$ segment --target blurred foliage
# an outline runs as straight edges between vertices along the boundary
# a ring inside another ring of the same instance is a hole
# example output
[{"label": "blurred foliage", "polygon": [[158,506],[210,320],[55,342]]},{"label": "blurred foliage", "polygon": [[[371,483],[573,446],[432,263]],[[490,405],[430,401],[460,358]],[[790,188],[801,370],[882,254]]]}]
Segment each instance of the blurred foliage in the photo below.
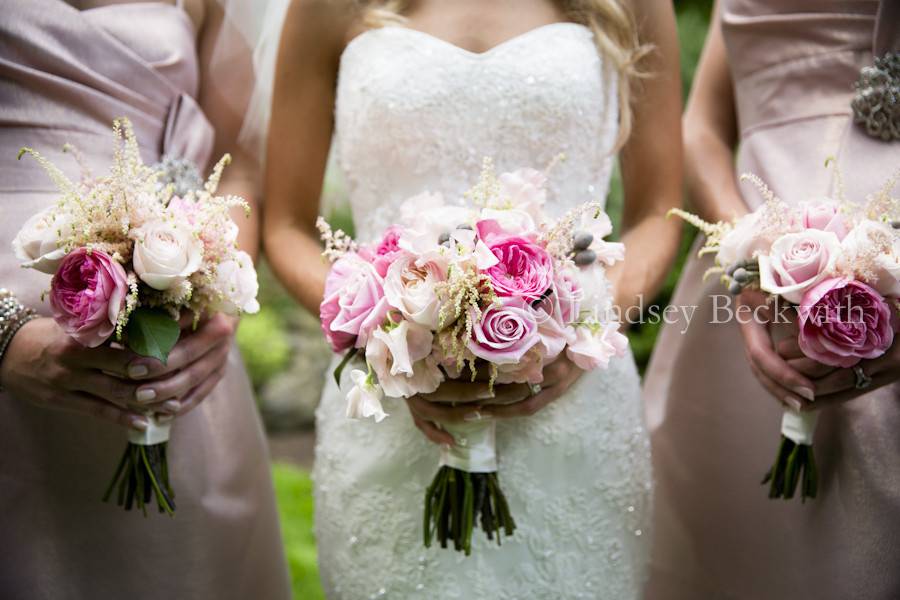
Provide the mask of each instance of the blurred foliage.
[{"label": "blurred foliage", "polygon": [[254,388],[257,389],[277,374],[287,368],[290,363],[292,349],[286,330],[285,320],[271,304],[262,303],[259,313],[242,316],[236,337],[237,342]]},{"label": "blurred foliage", "polygon": [[313,509],[312,482],[308,474],[297,468],[283,464],[277,463],[272,466],[272,473],[282,530],[282,534],[292,585],[293,597],[298,600],[324,600],[325,596],[318,579],[317,557],[313,527]]}]

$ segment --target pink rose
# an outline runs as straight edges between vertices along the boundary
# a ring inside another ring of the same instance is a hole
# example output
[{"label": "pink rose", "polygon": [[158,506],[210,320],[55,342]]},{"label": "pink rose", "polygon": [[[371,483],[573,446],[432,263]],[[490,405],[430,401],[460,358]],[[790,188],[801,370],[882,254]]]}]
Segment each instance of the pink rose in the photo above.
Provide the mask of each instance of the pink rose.
[{"label": "pink rose", "polygon": [[538,325],[532,311],[521,299],[507,297],[501,305],[493,305],[487,308],[473,328],[472,337],[467,346],[475,356],[499,365],[503,364],[518,363],[525,353],[541,340],[538,330]]},{"label": "pink rose", "polygon": [[376,270],[381,277],[385,276],[389,267],[398,258],[406,253],[398,245],[403,229],[395,224],[387,229],[381,241],[376,246],[362,249],[358,252],[363,259],[373,264]]},{"label": "pink rose", "polygon": [[525,238],[506,234],[495,220],[482,220],[477,223],[476,228],[480,237],[498,260],[497,264],[493,265],[486,271],[491,280],[495,292],[502,297],[519,297],[530,303],[542,297],[552,284],[553,276],[552,259],[542,247]]},{"label": "pink rose", "polygon": [[816,202],[806,202],[801,204],[802,216],[802,224],[805,229],[814,229],[833,232],[841,241],[847,235],[848,231],[845,221],[839,210],[839,206],[830,200],[824,200]]},{"label": "pink rose", "polygon": [[822,282],[807,292],[798,309],[800,331],[799,345],[804,354],[824,364],[845,368],[855,366],[860,360],[881,357],[893,343],[896,322],[891,306],[872,288],[860,282],[844,278],[831,278]]},{"label": "pink rose", "polygon": [[67,333],[84,346],[93,348],[101,345],[113,334],[120,312],[124,306],[128,290],[127,276],[123,267],[104,252],[98,250],[90,251],[80,247],[65,257],[51,283],[50,303],[55,320]]},{"label": "pink rose", "polygon": [[788,302],[799,303],[805,292],[831,275],[841,252],[841,244],[835,233],[812,229],[799,232],[786,234],[776,240],[772,245],[769,253],[759,255],[760,286],[763,291],[784,297]]},{"label": "pink rose", "polygon": [[336,353],[355,346],[359,348],[364,347],[371,332],[382,323],[387,313],[388,306],[383,293],[382,280],[373,266],[354,254],[349,254],[335,262],[326,280],[324,299],[320,305],[320,313],[321,325],[326,338]]}]

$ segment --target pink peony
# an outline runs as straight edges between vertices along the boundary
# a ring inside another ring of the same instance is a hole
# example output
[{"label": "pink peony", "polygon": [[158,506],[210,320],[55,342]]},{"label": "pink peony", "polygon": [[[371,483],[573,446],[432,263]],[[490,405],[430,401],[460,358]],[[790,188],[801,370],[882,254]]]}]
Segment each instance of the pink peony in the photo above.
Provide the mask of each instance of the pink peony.
[{"label": "pink peony", "polygon": [[97,347],[104,343],[114,332],[119,315],[124,306],[128,290],[127,276],[123,267],[104,252],[98,250],[90,251],[80,247],[65,257],[51,283],[50,303],[55,320],[67,333],[84,346]]},{"label": "pink peony", "polygon": [[321,324],[325,337],[336,353],[354,346],[364,347],[371,332],[382,323],[387,313],[388,306],[383,293],[382,280],[373,266],[353,253],[335,261],[326,280],[324,299],[320,305],[320,314]]},{"label": "pink peony", "polygon": [[883,355],[893,342],[896,322],[892,314],[892,308],[875,290],[863,283],[845,278],[832,278],[824,281],[808,291],[803,298],[798,309],[800,330],[799,345],[804,354],[824,364],[845,368],[853,366],[863,359],[872,359]]},{"label": "pink peony", "polygon": [[831,275],[841,252],[841,245],[835,233],[812,229],[794,233],[785,234],[774,242],[769,253],[759,256],[760,285],[763,291],[784,297],[789,302],[798,303],[807,291]]},{"label": "pink peony", "polygon": [[824,200],[817,202],[806,202],[801,205],[802,215],[802,224],[805,229],[814,229],[832,232],[842,241],[847,234],[848,229],[844,219],[839,210],[839,206],[829,200]]},{"label": "pink peony", "polygon": [[506,234],[495,220],[482,220],[477,223],[476,228],[480,237],[498,260],[498,263],[486,270],[495,291],[500,297],[518,297],[530,303],[542,297],[552,284],[553,278],[553,266],[551,257],[541,246],[525,238]]},{"label": "pink peony", "polygon": [[520,299],[508,298],[501,304],[488,307],[473,328],[472,337],[469,341],[468,348],[475,356],[499,365],[518,362],[528,350],[541,341],[533,311]]}]

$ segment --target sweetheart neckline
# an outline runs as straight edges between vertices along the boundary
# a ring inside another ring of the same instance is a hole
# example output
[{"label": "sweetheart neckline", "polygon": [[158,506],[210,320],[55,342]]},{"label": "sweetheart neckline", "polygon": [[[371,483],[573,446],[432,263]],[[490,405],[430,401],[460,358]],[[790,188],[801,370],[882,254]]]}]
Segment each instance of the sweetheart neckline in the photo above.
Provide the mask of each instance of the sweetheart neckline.
[{"label": "sweetheart neckline", "polygon": [[468,58],[479,60],[488,59],[505,49],[530,38],[538,34],[562,28],[574,27],[593,35],[592,31],[585,25],[569,21],[559,21],[538,26],[506,39],[481,52],[476,52],[424,31],[399,25],[391,25],[366,30],[356,36],[348,42],[341,54],[341,60],[355,46],[363,39],[379,32],[388,32],[392,31],[408,33],[431,41],[441,46],[448,47]]}]

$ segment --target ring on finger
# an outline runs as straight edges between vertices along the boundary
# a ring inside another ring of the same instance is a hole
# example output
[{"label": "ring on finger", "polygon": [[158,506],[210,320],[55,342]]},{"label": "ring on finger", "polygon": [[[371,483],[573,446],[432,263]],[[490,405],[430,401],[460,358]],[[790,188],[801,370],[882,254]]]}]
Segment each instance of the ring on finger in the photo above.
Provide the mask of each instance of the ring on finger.
[{"label": "ring on finger", "polygon": [[530,387],[530,391],[532,396],[534,396],[538,394],[542,391],[542,386],[539,384],[531,384]]},{"label": "ring on finger", "polygon": [[872,382],[872,378],[868,376],[860,365],[857,365],[852,368],[856,378],[855,384],[855,388],[859,390],[864,390],[871,386]]}]

